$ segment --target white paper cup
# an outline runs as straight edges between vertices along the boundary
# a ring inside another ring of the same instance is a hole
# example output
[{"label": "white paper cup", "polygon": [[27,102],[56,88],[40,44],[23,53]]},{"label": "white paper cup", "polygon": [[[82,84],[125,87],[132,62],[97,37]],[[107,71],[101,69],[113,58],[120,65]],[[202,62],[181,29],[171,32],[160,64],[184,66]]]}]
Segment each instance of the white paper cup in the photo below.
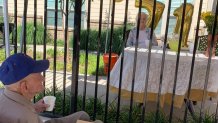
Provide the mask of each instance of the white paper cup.
[{"label": "white paper cup", "polygon": [[43,99],[45,104],[48,104],[49,106],[50,107],[46,108],[46,111],[52,111],[55,105],[55,103],[56,97],[54,96],[45,96]]},{"label": "white paper cup", "polygon": [[192,42],[190,43],[189,44],[189,52],[192,53],[193,53],[194,47],[194,43]]}]

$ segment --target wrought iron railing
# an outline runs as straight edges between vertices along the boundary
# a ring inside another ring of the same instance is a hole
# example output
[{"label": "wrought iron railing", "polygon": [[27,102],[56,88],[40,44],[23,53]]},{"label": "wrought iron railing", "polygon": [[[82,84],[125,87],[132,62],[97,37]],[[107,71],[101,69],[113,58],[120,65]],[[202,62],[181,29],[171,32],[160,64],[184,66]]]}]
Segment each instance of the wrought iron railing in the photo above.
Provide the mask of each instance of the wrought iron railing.
[{"label": "wrought iron railing", "polygon": [[[81,19],[82,13],[81,9],[82,5],[82,0],[75,0],[74,7],[75,5],[74,22],[73,40],[72,47],[73,45],[72,62],[72,69],[71,98],[70,113],[73,113],[77,111],[77,106],[79,70],[80,45]],[[192,83],[193,73],[195,66],[195,56],[197,49],[199,41],[199,34],[200,18],[202,10],[203,0],[199,0],[199,9],[196,9],[198,12],[195,36],[194,39],[194,48],[190,71],[189,85],[187,90],[186,103],[184,117],[183,122],[187,122],[188,109],[196,121],[197,122],[202,122],[204,117],[205,107],[206,94],[206,90],[208,86],[208,80],[210,73],[211,62],[213,43],[211,43],[212,46],[210,50],[210,54],[208,59],[207,70],[205,79],[204,90],[202,101],[200,109],[200,115],[198,118],[193,112],[190,97]],[[176,61],[175,73],[171,104],[170,109],[168,122],[172,123],[173,116],[175,112],[174,108],[176,87],[177,85],[177,77],[179,68],[181,48],[182,42],[185,19],[186,14],[185,12],[186,8],[187,0],[184,0],[183,5],[182,17],[181,22],[181,27],[179,35],[179,43]],[[63,87],[62,114],[63,116],[67,114],[65,110],[66,105],[66,84],[67,64],[68,48],[69,43],[66,42],[69,40],[68,31],[68,26],[70,22],[68,20],[68,14],[69,2],[70,1],[66,0],[65,14],[64,15],[65,19],[64,24],[65,25],[64,32],[64,56],[63,63],[64,61],[63,74]],[[102,19],[104,0],[100,0],[100,6],[98,31],[97,44],[98,48],[96,49],[97,53],[97,57],[95,81],[94,95],[93,114],[93,120],[96,120],[97,105],[99,78],[99,74],[100,50],[101,45]],[[161,61],[161,75],[156,77],[160,78],[159,85],[156,107],[155,123],[159,122],[160,107],[161,89],[163,82],[163,76],[167,48],[168,26],[169,28],[170,13],[172,0],[168,1],[167,13],[166,28],[164,38],[163,53]],[[114,122],[120,122],[121,93],[123,69],[124,51],[127,34],[127,24],[128,12],[129,0],[125,0],[125,8],[123,24],[123,44],[122,52],[120,56],[121,60],[120,73],[118,97],[116,104],[116,117]],[[85,55],[85,68],[84,83],[82,101],[82,108],[84,111],[86,106],[87,92],[87,76],[89,56],[89,48],[88,50],[89,43],[91,24],[91,6],[92,2],[91,0],[87,0],[87,28]],[[152,46],[151,40],[154,34],[155,14],[152,14],[151,31],[149,38],[150,42],[148,49],[148,56],[147,69],[145,74],[146,78],[145,80],[144,99],[141,106],[141,122],[145,122],[145,118],[147,106],[147,96],[150,67],[151,52]],[[58,12],[58,0],[54,0],[55,7],[54,28],[54,38],[53,77],[53,95],[56,96],[56,82],[57,48]],[[134,94],[135,78],[137,59],[138,49],[138,44],[136,42],[135,48],[132,81],[132,85],[130,98],[128,122],[134,122],[133,115]],[[14,28],[12,38],[13,36],[14,48],[14,53],[19,52],[18,45],[19,44],[18,39],[17,32],[18,22],[17,18],[18,8],[18,1],[14,0]],[[34,0],[34,20],[33,43],[33,58],[36,59],[37,55],[36,53],[37,49],[36,37],[37,35],[37,7],[40,5],[37,0]],[[109,44],[109,61],[111,60],[111,56],[113,43],[114,24],[115,14],[116,0],[112,0],[112,5],[111,22]],[[47,58],[46,50],[47,48],[46,36],[48,32],[47,25],[47,6],[48,1],[44,0],[44,18],[43,22],[44,26],[43,53],[43,59]],[[106,88],[106,93],[104,115],[103,119],[105,123],[107,122],[108,116],[109,97],[110,75],[110,70],[108,69]],[[25,54],[27,49],[26,38],[26,31],[28,0],[24,0],[23,27],[24,34],[23,37],[23,51]],[[141,13],[143,3],[147,0],[138,0],[139,4],[138,12]],[[153,6],[152,12],[150,13],[155,13],[156,7],[156,0],[150,0]],[[137,33],[136,38],[137,42],[139,38],[139,29],[140,15],[138,18]],[[218,7],[216,7],[215,15],[218,15]],[[217,24],[215,20],[214,25],[214,31]],[[215,120],[217,123],[217,113],[216,111]],[[110,69],[111,63],[110,61],[108,66]],[[42,74],[46,77],[46,71]],[[213,4],[218,4],[215,0]],[[212,35],[215,36],[215,30]],[[43,83],[46,85],[46,82]],[[214,41],[214,37],[212,41]]]}]

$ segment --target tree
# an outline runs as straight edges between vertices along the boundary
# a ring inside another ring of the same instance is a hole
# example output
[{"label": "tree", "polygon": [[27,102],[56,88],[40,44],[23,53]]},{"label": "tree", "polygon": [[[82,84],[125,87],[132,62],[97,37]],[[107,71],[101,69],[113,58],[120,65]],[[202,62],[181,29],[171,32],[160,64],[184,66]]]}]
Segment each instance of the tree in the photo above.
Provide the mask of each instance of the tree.
[{"label": "tree", "polygon": [[[65,26],[66,15],[70,15],[68,14],[72,11],[74,11],[75,7],[75,0],[68,0],[68,8],[66,5],[67,0],[59,0],[61,13],[62,19],[62,33],[64,34],[65,33],[66,25]],[[67,39],[67,49],[68,61],[69,59],[69,51],[70,53],[69,46],[69,42],[70,42],[69,38],[69,34],[66,35],[68,36]],[[85,2],[85,0],[82,0],[82,7]],[[63,38],[64,40],[65,36],[63,34]],[[72,8],[73,6],[73,10]],[[68,33],[68,29],[67,32]]]}]

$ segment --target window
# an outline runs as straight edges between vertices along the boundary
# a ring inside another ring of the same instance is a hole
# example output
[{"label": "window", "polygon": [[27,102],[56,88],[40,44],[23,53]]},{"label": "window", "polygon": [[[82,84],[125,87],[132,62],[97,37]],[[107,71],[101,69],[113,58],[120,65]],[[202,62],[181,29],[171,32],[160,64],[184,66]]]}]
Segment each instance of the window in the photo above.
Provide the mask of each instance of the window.
[{"label": "window", "polygon": [[0,0],[0,16],[3,16],[3,0]]},{"label": "window", "polygon": [[[48,4],[47,11],[47,25],[52,26],[54,26],[55,18],[55,0],[48,0],[47,6]],[[72,7],[68,15],[68,26],[69,28],[73,28],[74,24],[74,8]],[[60,4],[58,1],[59,6],[58,4],[59,8],[58,6],[58,26],[61,27],[62,25],[62,13],[60,9]],[[83,5],[82,8],[81,24],[81,28],[85,27],[84,26],[85,10],[85,5]]]}]

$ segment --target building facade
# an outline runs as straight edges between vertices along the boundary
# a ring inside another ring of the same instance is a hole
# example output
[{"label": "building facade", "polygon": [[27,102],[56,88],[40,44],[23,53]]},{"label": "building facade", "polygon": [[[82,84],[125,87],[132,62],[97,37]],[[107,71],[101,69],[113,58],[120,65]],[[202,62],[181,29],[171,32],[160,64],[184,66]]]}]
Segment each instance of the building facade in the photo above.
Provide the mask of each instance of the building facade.
[{"label": "building facade", "polygon": [[[99,25],[100,0],[93,0],[91,3],[91,27],[97,29]],[[114,19],[115,25],[120,26],[118,25],[123,25],[125,13],[125,8],[126,4],[125,0],[122,1],[115,4],[115,17]],[[102,22],[103,28],[107,28],[110,24],[112,18],[107,15],[111,14],[110,8],[112,3],[112,0],[103,0],[103,5]],[[47,25],[49,30],[50,28],[51,34],[52,34],[54,22],[55,4],[55,0],[47,0]],[[167,12],[168,4],[168,0],[156,0],[165,4],[165,9],[162,18],[157,27],[155,31],[159,38],[165,34]],[[194,36],[195,30],[197,23],[197,17],[200,0],[187,0],[188,3],[192,3],[194,6],[194,10],[191,28],[189,35],[189,39],[192,40]],[[180,6],[185,1],[181,0],[172,0],[171,7],[171,12],[169,27],[169,34],[172,34],[175,26],[176,21],[174,16],[173,15],[173,11]],[[136,14],[138,13],[138,8],[135,7],[135,0],[129,0],[128,13],[128,23],[135,23]],[[45,19],[44,12],[44,0],[37,0],[37,18],[38,22],[43,23],[44,17]],[[88,1],[86,0],[83,5],[82,10],[82,19],[81,26],[82,28],[86,28],[87,24],[86,20],[87,20]],[[28,19],[27,22],[29,22],[33,21],[34,13],[34,0],[28,0],[28,6],[27,15]],[[21,20],[23,15],[24,1],[25,0],[17,0],[17,9],[18,23],[21,24]],[[212,4],[216,1],[214,0],[203,0],[203,6],[202,11],[208,11],[215,10],[214,8],[215,4]],[[62,33],[62,12],[60,8],[60,3],[58,2],[59,3],[58,18],[58,31],[61,33],[58,33],[60,38],[61,38]],[[71,7],[69,14],[69,31],[71,32],[73,28],[74,20],[74,7]],[[14,14],[14,0],[10,0],[9,2],[8,0],[9,15],[13,18]],[[204,28],[204,24],[201,20],[200,30],[200,34],[204,34],[205,32],[203,26]],[[3,6],[3,0],[0,0],[0,9],[1,13],[0,14],[2,14]],[[145,11],[147,10],[143,10],[141,11]],[[110,20],[107,19],[110,18]]]}]

